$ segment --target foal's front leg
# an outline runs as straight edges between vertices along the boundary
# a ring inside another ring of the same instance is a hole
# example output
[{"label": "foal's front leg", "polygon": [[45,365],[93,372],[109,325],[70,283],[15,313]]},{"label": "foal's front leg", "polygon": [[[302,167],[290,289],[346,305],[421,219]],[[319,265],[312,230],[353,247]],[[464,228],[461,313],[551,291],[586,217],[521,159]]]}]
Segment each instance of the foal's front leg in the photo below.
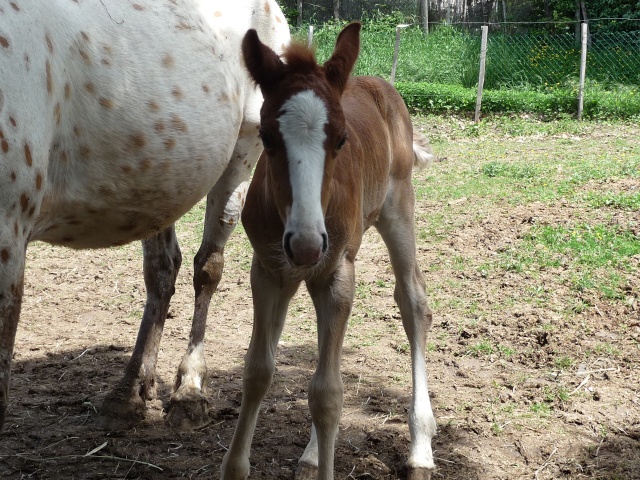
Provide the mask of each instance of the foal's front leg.
[{"label": "foal's front leg", "polygon": [[289,303],[299,286],[299,282],[287,283],[273,277],[265,270],[254,255],[251,273],[251,282],[254,310],[254,319],[252,336],[245,360],[242,401],[236,429],[230,446],[224,457],[221,468],[221,479],[226,480],[243,480],[248,477],[250,468],[249,456],[251,444],[257,420],[260,404],[270,386],[275,369],[275,355],[278,343],[284,324]]},{"label": "foal's front leg", "polygon": [[317,312],[319,357],[317,369],[310,382],[309,395],[309,406],[313,423],[311,440],[300,460],[296,476],[296,480],[333,480],[335,442],[343,404],[343,386],[340,372],[343,341],[352,307],[355,291],[354,265],[352,261],[344,257],[337,269],[330,277],[307,282],[307,286]]},{"label": "foal's front leg", "polygon": [[145,400],[155,399],[156,393],[156,384],[155,373],[158,350],[171,298],[175,290],[175,283],[182,259],[173,225],[158,234],[142,242],[144,260],[143,267],[147,298],[135,347],[122,379],[114,389],[107,395],[102,408],[100,422],[101,426],[108,429],[118,429],[130,427],[143,420],[145,413]]}]

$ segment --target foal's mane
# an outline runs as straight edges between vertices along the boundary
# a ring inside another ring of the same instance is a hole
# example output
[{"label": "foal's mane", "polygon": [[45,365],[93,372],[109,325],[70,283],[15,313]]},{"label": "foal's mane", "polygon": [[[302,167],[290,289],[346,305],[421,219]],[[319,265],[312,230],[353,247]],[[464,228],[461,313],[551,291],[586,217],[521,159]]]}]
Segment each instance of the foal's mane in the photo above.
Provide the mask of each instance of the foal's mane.
[{"label": "foal's mane", "polygon": [[300,73],[313,73],[318,67],[314,49],[299,41],[293,41],[288,45],[284,51],[283,56],[286,62],[288,69]]}]

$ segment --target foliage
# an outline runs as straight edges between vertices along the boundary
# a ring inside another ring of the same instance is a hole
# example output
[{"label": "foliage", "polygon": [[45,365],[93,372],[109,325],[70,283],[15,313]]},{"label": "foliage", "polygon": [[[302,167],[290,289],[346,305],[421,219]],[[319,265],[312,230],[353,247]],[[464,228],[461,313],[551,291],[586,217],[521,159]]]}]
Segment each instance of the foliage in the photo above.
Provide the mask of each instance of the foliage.
[{"label": "foliage", "polygon": [[[547,34],[517,35],[492,34],[489,38],[482,105],[482,112],[530,112],[555,118],[578,113],[578,80],[580,49],[572,34],[551,35]],[[434,29],[427,35],[415,24],[402,30],[400,52],[396,74],[396,86],[412,109],[429,112],[469,112],[475,109],[479,71],[480,39],[478,35],[446,25]],[[593,46],[589,49],[583,117],[588,118],[630,118],[640,116],[640,58],[634,46],[640,39],[637,34],[618,33],[593,35]],[[371,75],[389,79],[394,53],[395,25],[408,20],[399,12],[387,15],[376,11],[362,19],[361,53],[354,72],[358,75]],[[332,21],[315,31],[314,43],[319,61],[325,61],[332,53],[336,37],[346,22]],[[306,30],[297,32],[298,38],[306,38]]]},{"label": "foliage", "polygon": [[[556,118],[577,112],[577,99],[568,92],[545,93],[527,90],[484,90],[482,98],[482,112],[527,112],[541,114]],[[409,108],[425,112],[475,112],[477,92],[477,88],[467,88],[454,85],[445,85],[426,83],[396,83],[396,88],[401,94]],[[598,102],[597,107],[593,104],[590,112],[597,113],[599,117],[605,117],[609,114],[606,102]],[[640,115],[640,101],[635,109],[628,112],[627,116]],[[616,109],[614,113],[618,116],[625,116],[623,111]]]}]

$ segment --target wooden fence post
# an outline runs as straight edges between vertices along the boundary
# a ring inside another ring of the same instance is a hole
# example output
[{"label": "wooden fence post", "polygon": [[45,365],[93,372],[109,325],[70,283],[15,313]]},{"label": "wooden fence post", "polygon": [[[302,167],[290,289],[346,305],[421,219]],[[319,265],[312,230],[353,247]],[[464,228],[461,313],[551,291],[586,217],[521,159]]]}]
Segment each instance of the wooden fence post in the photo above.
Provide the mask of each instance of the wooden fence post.
[{"label": "wooden fence post", "polygon": [[308,46],[311,47],[313,43],[313,39],[314,29],[313,25],[310,25],[309,28],[307,42],[308,40]]},{"label": "wooden fence post", "polygon": [[395,40],[394,53],[390,81],[391,84],[394,84],[396,71],[399,52],[400,43],[401,39],[401,30],[409,26],[408,24],[400,24],[396,26],[396,38]]},{"label": "wooden fence post", "polygon": [[582,119],[584,103],[584,90],[586,74],[586,67],[588,43],[588,23],[581,23],[581,52],[580,73],[579,84],[578,107],[577,119],[581,121]]},{"label": "wooden fence post", "polygon": [[429,34],[429,16],[428,12],[429,6],[429,0],[421,0],[422,18],[423,27],[425,34]]},{"label": "wooden fence post", "polygon": [[474,119],[475,123],[478,123],[480,115],[485,74],[486,52],[487,48],[488,30],[488,26],[481,26],[482,30],[481,48],[480,57],[480,66],[477,97],[475,113]]}]

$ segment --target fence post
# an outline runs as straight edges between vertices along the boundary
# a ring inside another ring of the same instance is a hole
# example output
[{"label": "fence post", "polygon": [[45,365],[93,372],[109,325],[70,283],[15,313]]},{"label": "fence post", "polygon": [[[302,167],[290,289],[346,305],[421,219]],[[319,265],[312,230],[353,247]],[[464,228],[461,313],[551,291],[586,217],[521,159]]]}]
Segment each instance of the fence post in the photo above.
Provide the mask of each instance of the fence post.
[{"label": "fence post", "polygon": [[394,53],[390,81],[391,84],[394,84],[397,65],[401,36],[401,30],[409,26],[408,24],[400,24],[396,26],[396,38],[395,40]]},{"label": "fence post", "polygon": [[477,97],[475,113],[474,119],[475,123],[478,123],[480,115],[485,74],[486,52],[487,48],[488,26],[485,25],[481,27],[482,31],[481,47],[480,58],[480,66]]},{"label": "fence post", "polygon": [[586,72],[587,51],[588,45],[588,23],[581,23],[581,51],[580,74],[579,84],[578,107],[577,119],[581,121],[582,119],[584,103],[584,91]]},{"label": "fence post", "polygon": [[311,47],[313,43],[313,39],[314,29],[313,25],[310,25],[309,28],[307,42],[308,40],[308,46]]},{"label": "fence post", "polygon": [[423,24],[423,28],[425,33],[428,34],[429,30],[429,16],[428,12],[429,6],[429,0],[421,0],[422,16]]}]

